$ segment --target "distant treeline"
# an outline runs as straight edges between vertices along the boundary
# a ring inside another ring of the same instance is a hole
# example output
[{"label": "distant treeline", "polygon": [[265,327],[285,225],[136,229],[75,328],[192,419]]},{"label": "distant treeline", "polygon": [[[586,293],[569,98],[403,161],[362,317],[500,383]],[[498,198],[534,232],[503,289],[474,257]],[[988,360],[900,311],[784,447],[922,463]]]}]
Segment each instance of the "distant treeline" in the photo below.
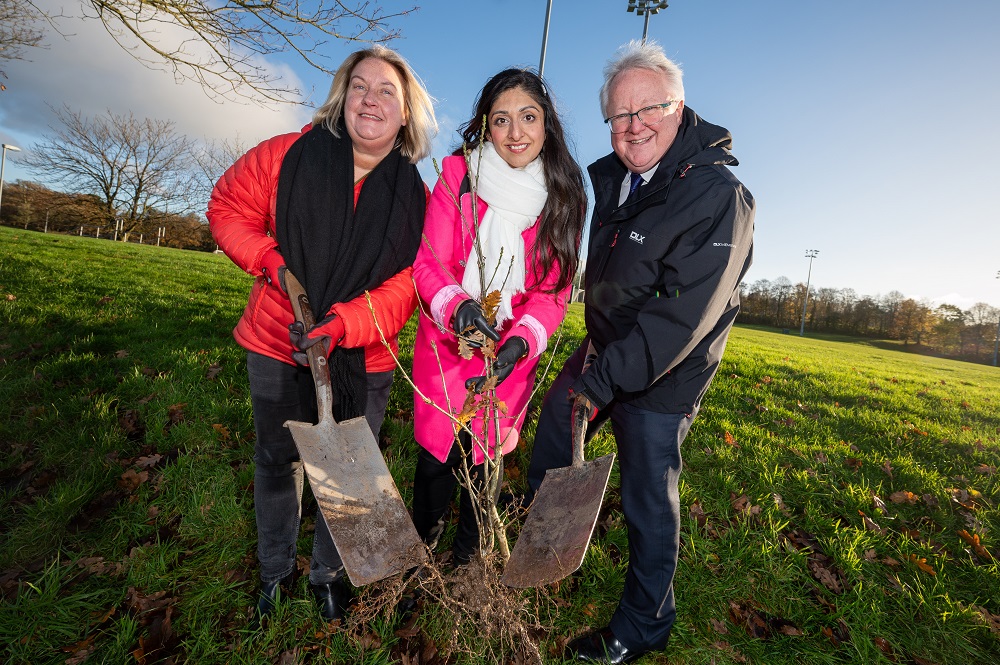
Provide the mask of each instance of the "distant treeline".
[{"label": "distant treeline", "polygon": [[[881,296],[858,295],[854,289],[810,288],[805,320],[806,331],[842,334],[873,338],[899,340],[916,351],[977,362],[992,362],[1000,309],[985,303],[977,303],[967,310],[948,304],[934,306],[927,300],[917,301],[895,290]],[[804,283],[794,284],[783,276],[772,281],[765,279],[741,285],[741,309],[738,320],[742,323],[760,324],[799,331],[806,288]]]},{"label": "distant treeline", "polygon": [[[96,196],[85,194],[73,194],[56,191],[34,182],[18,181],[12,183],[4,183],[0,216],[0,225],[33,230],[114,239],[117,220],[108,213],[106,205]],[[179,215],[148,207],[137,218],[120,223],[118,239],[130,242],[156,245],[160,236],[160,246],[212,252],[216,247],[204,218],[193,214]]]}]

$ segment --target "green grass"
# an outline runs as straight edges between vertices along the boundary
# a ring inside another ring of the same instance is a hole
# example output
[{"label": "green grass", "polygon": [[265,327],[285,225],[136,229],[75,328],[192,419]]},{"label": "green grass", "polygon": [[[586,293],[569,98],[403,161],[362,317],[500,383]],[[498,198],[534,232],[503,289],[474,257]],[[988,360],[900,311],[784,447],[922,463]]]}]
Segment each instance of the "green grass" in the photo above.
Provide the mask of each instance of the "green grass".
[{"label": "green grass", "polygon": [[[165,658],[194,663],[346,662],[387,663],[443,637],[446,629],[432,610],[420,615],[420,635],[399,634],[396,619],[377,620],[360,638],[326,630],[297,581],[294,598],[259,635],[245,630],[256,589],[252,451],[254,436],[243,353],[229,335],[245,303],[250,281],[223,256],[0,229],[0,660],[13,663],[128,662]],[[676,580],[678,620],[667,652],[645,658],[644,663],[991,663],[1000,661],[1000,605],[1000,480],[1000,370],[902,353],[865,342],[819,340],[739,327],[684,448],[682,552]],[[580,572],[553,589],[552,628],[542,639],[545,654],[584,626],[602,627],[614,610],[627,564],[627,545],[614,471],[594,541]],[[389,463],[408,502],[414,457],[409,387],[397,380],[383,431]],[[583,334],[582,307],[573,305],[547,382]],[[512,485],[517,485],[531,451],[522,449],[508,457]],[[607,430],[591,443],[589,456],[614,449]],[[306,518],[299,552],[308,553],[310,519]],[[404,351],[413,339],[412,322],[402,335]],[[982,539],[979,552],[958,533]],[[523,436],[530,443],[535,420],[531,415]]]}]

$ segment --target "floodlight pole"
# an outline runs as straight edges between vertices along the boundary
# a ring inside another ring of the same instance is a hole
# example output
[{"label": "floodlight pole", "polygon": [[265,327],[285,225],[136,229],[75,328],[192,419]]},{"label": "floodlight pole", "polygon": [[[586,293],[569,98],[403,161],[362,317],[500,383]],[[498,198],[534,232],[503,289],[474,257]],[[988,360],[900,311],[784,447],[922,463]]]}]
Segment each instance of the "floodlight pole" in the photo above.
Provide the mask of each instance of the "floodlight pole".
[{"label": "floodlight pole", "polygon": [[809,260],[809,268],[807,278],[803,309],[800,328],[800,336],[804,336],[804,330],[807,308],[811,277],[811,267],[813,259],[817,256],[819,250],[809,249],[805,255]]},{"label": "floodlight pole", "polygon": [[2,194],[4,178],[4,170],[7,150],[16,151],[22,150],[17,146],[6,144],[2,144],[2,155],[0,155],[0,203],[2,203]]},{"label": "floodlight pole", "polygon": [[544,24],[540,61],[538,69],[538,73],[541,78],[544,74],[544,68],[546,55],[547,43],[550,21],[552,5],[553,0],[548,0],[547,5]]},{"label": "floodlight pole", "polygon": [[644,16],[644,22],[642,38],[642,42],[645,43],[647,39],[649,20],[651,14],[654,14],[668,7],[668,0],[628,0],[627,12],[636,12],[638,16]]}]

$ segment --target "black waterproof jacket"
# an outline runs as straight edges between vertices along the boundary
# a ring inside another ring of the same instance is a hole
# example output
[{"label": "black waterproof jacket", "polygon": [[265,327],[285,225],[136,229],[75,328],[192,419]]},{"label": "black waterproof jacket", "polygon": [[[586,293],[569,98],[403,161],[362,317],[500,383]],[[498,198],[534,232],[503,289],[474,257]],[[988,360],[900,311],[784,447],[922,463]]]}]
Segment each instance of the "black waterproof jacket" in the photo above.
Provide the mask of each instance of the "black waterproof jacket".
[{"label": "black waterproof jacket", "polygon": [[739,164],[730,152],[731,137],[727,129],[707,123],[685,106],[678,133],[650,181],[641,187],[637,198],[619,207],[618,198],[627,169],[614,152],[589,166],[595,198],[585,278],[585,316],[588,335],[599,354],[590,370],[573,386],[601,408],[616,399],[642,409],[665,413],[691,413],[697,408],[720,363],[730,329],[739,310],[739,284],[751,263],[754,210],[754,198],[727,167]]}]

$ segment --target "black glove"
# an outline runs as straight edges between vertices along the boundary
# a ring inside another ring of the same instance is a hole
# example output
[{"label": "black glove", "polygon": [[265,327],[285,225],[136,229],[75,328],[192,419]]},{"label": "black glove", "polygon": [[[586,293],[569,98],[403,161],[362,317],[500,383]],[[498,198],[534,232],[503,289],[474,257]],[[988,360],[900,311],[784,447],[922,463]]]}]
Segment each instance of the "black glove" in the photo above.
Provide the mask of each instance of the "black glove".
[{"label": "black glove", "polygon": [[489,324],[484,315],[480,305],[474,299],[467,299],[458,305],[455,311],[453,319],[453,329],[459,336],[464,337],[470,346],[478,348],[481,344],[467,337],[470,328],[475,328],[495,342],[500,341],[500,336]]},{"label": "black glove", "polygon": [[[512,372],[517,361],[526,355],[528,351],[528,345],[525,339],[519,336],[512,336],[499,348],[492,366],[493,375],[496,379],[499,386]],[[487,376],[470,377],[466,382],[466,389],[474,389],[477,393],[482,391],[487,380]]]}]

